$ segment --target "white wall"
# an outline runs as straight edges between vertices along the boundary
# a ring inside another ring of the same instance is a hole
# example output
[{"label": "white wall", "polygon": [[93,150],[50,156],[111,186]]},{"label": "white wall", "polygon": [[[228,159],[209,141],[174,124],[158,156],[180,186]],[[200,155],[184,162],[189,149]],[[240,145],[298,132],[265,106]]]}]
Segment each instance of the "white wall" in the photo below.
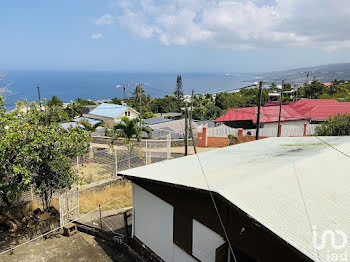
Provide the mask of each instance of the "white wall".
[{"label": "white wall", "polygon": [[[308,123],[308,121],[304,120],[299,120],[297,121],[285,121],[281,122],[282,128],[281,136],[283,137],[294,136],[303,136],[304,128],[304,123]],[[264,123],[264,128],[274,128],[276,133],[274,136],[278,135],[277,134],[277,129],[278,123],[266,123],[265,125]]]},{"label": "white wall", "polygon": [[173,244],[173,258],[174,256],[173,262],[199,262],[180,248],[177,245]]},{"label": "white wall", "polygon": [[215,262],[216,249],[225,243],[224,239],[218,234],[197,221],[193,219],[193,236],[192,251],[192,255],[198,259],[203,262]]},{"label": "white wall", "polygon": [[134,225],[133,223],[134,231],[134,235],[155,253],[164,260],[172,262],[173,260],[173,207],[169,204],[144,189],[133,183]]}]

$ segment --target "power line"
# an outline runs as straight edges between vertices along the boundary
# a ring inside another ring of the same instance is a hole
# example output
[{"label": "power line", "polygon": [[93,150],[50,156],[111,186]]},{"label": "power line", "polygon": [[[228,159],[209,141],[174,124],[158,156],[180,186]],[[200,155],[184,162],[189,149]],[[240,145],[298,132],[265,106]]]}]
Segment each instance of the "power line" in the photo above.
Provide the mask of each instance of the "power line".
[{"label": "power line", "polygon": [[232,254],[235,261],[236,262],[237,262],[236,256],[235,255],[231,244],[225,227],[219,212],[214,198],[211,190],[207,179],[201,162],[197,153],[195,153],[196,156],[198,160],[201,170],[202,174],[204,178],[212,201],[216,212],[218,216],[222,229],[223,229],[226,240],[228,243],[230,251]]}]

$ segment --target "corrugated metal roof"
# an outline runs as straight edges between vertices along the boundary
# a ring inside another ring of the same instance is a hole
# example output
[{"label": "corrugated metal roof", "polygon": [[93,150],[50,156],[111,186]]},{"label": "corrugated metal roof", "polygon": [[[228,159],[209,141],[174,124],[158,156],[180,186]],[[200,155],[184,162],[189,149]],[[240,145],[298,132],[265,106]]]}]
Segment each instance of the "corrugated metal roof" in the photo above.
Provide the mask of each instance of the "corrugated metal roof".
[{"label": "corrugated metal roof", "polygon": [[[221,195],[267,228],[312,259],[318,262],[318,256],[312,242],[312,231],[310,227],[309,218],[312,225],[317,225],[319,240],[324,230],[342,230],[349,238],[350,234],[350,179],[348,168],[350,159],[314,137],[282,137],[280,138],[270,138],[223,148],[198,155],[211,189]],[[142,178],[195,188],[208,190],[196,155],[189,156],[120,172],[124,175]],[[327,143],[350,155],[350,137],[322,137]],[[325,249],[319,251],[320,261],[327,261],[327,253],[335,252],[328,241]],[[349,243],[342,252],[346,251],[350,253]],[[304,201],[309,215],[305,212]]]},{"label": "corrugated metal roof", "polygon": [[[301,100],[288,104],[282,106],[281,121],[286,121],[308,119],[326,121],[330,116],[334,116],[338,113],[350,113],[350,103],[344,102],[340,102],[336,100],[324,99],[301,99]],[[239,108],[229,109],[226,114],[223,115],[216,119],[215,122],[236,121],[245,120],[250,120],[254,123],[256,123],[257,113],[257,107],[248,107],[244,108]],[[273,105],[271,106],[261,107],[261,123],[277,122],[279,113],[279,105]]]},{"label": "corrugated metal roof", "polygon": [[83,129],[85,129],[85,127],[83,125],[76,122],[70,122],[66,123],[62,123],[60,124],[62,128],[63,128],[67,130],[72,127],[72,128],[79,127]]},{"label": "corrugated metal roof", "polygon": [[[118,116],[124,112],[125,110],[130,109],[129,107],[120,105],[111,104],[107,103],[103,103],[98,106],[90,112],[89,111],[89,115],[96,115],[106,117],[114,118]],[[136,111],[132,109],[132,110],[136,112]]]},{"label": "corrugated metal roof", "polygon": [[151,117],[153,118],[143,119],[143,121],[145,124],[146,125],[153,125],[163,123],[174,121],[175,120],[169,119],[168,119],[161,117]]}]

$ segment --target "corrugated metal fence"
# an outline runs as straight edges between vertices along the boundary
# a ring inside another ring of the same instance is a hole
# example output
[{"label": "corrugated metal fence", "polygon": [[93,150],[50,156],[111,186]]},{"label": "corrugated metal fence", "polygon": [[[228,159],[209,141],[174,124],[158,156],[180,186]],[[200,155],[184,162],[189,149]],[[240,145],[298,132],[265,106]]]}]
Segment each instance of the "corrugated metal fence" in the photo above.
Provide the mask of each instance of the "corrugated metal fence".
[{"label": "corrugated metal fence", "polygon": [[[233,135],[238,136],[238,128],[232,128],[225,125],[221,125],[216,127],[211,128],[207,128],[207,137],[226,137],[229,135]],[[296,123],[293,125],[282,125],[281,136],[284,137],[298,137],[304,135],[304,125]],[[272,126],[272,125],[260,128],[259,132],[259,136],[266,137],[277,137],[277,124]],[[306,135],[313,135],[318,124],[307,124],[306,129]],[[243,136],[248,135],[255,136],[256,132],[256,129],[243,129]],[[199,126],[197,129],[198,132],[202,132],[203,126]]]}]

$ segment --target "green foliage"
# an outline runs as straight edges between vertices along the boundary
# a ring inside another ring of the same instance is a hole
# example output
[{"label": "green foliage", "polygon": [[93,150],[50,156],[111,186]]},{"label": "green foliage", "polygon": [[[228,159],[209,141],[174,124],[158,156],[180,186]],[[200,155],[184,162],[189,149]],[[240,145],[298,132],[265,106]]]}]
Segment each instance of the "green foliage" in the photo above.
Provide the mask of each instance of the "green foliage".
[{"label": "green foliage", "polygon": [[111,103],[118,105],[121,105],[122,103],[122,102],[119,98],[115,97],[116,98],[111,99]]},{"label": "green foliage", "polygon": [[140,119],[130,119],[127,117],[123,117],[121,122],[115,124],[112,129],[110,133],[111,134],[110,145],[113,145],[114,141],[115,141],[119,138],[124,138],[124,143],[126,144],[130,144],[132,139],[133,138],[134,138],[139,142],[141,138],[141,132],[144,131],[148,133],[148,137],[151,138],[152,132],[152,130],[148,127],[140,127],[139,120]]},{"label": "green foliage", "polygon": [[174,94],[176,98],[181,100],[181,98],[182,100],[184,95],[182,85],[182,79],[181,75],[178,75],[177,78],[176,83],[176,87],[174,93]]},{"label": "green foliage", "polygon": [[52,98],[46,101],[45,106],[45,116],[46,122],[47,124],[55,122],[65,122],[69,120],[69,114],[63,108],[63,101],[61,100],[56,96],[52,96]]},{"label": "green foliage", "polygon": [[320,125],[316,127],[315,134],[319,136],[346,136],[350,135],[350,114],[344,114],[342,115],[338,114],[335,116],[330,116],[328,120]]},{"label": "green foliage", "polygon": [[63,106],[63,101],[58,98],[58,97],[54,95],[51,99],[47,100],[46,105],[48,107],[55,107],[62,108]]},{"label": "green foliage", "polygon": [[141,137],[141,130],[140,128],[138,119],[130,119],[127,117],[123,117],[121,122],[117,123],[113,126],[113,135],[110,140],[111,145],[114,141],[119,138],[125,138],[125,143],[128,144],[132,138],[136,138],[139,141]]},{"label": "green foliage", "polygon": [[218,118],[218,117],[222,115],[223,111],[218,107],[213,104],[210,104],[205,107],[194,108],[192,118],[198,120],[214,120]]},{"label": "green foliage", "polygon": [[298,96],[302,98],[323,99],[335,99],[339,101],[350,101],[350,82],[342,80],[341,81],[335,80],[334,80],[330,86],[326,86],[320,82],[318,81],[314,81],[309,84],[305,84],[305,85],[298,89]]},{"label": "green foliage", "polygon": [[35,103],[30,104],[26,103],[19,103],[14,111],[7,113],[0,111],[0,206],[9,206],[11,202],[32,184],[42,200],[44,209],[48,207],[53,193],[57,189],[71,186],[76,177],[71,165],[71,159],[83,154],[88,150],[90,139],[90,133],[84,131],[79,128],[72,128],[67,131],[55,122],[48,123],[46,117],[45,112],[41,111]]},{"label": "green foliage", "polygon": [[228,135],[229,141],[230,139],[229,145],[233,145],[238,143],[239,140],[237,139],[239,138],[231,134]]},{"label": "green foliage", "polygon": [[90,132],[95,132],[97,127],[102,126],[104,126],[104,123],[102,122],[100,122],[94,125],[92,125],[85,119],[81,120],[80,119],[79,124],[80,124],[84,126],[86,128],[84,129]]},{"label": "green foliage", "polygon": [[246,141],[247,139],[251,134],[249,132],[248,134],[244,136],[240,139],[234,135],[230,134],[229,136],[228,134],[229,141],[230,139],[229,145],[233,145],[241,143]]},{"label": "green foliage", "polygon": [[96,105],[96,103],[94,101],[86,99],[80,98],[79,97],[75,99],[75,102],[81,105],[81,106]]},{"label": "green foliage", "polygon": [[176,112],[180,112],[180,108],[183,106],[183,102],[179,99],[173,96],[166,96],[162,98],[155,98],[155,99],[151,101],[149,105],[152,112],[155,113],[161,113]]},{"label": "green foliage", "polygon": [[142,119],[147,119],[158,116],[152,112],[148,111],[148,112],[143,113],[142,117],[144,118]]}]

